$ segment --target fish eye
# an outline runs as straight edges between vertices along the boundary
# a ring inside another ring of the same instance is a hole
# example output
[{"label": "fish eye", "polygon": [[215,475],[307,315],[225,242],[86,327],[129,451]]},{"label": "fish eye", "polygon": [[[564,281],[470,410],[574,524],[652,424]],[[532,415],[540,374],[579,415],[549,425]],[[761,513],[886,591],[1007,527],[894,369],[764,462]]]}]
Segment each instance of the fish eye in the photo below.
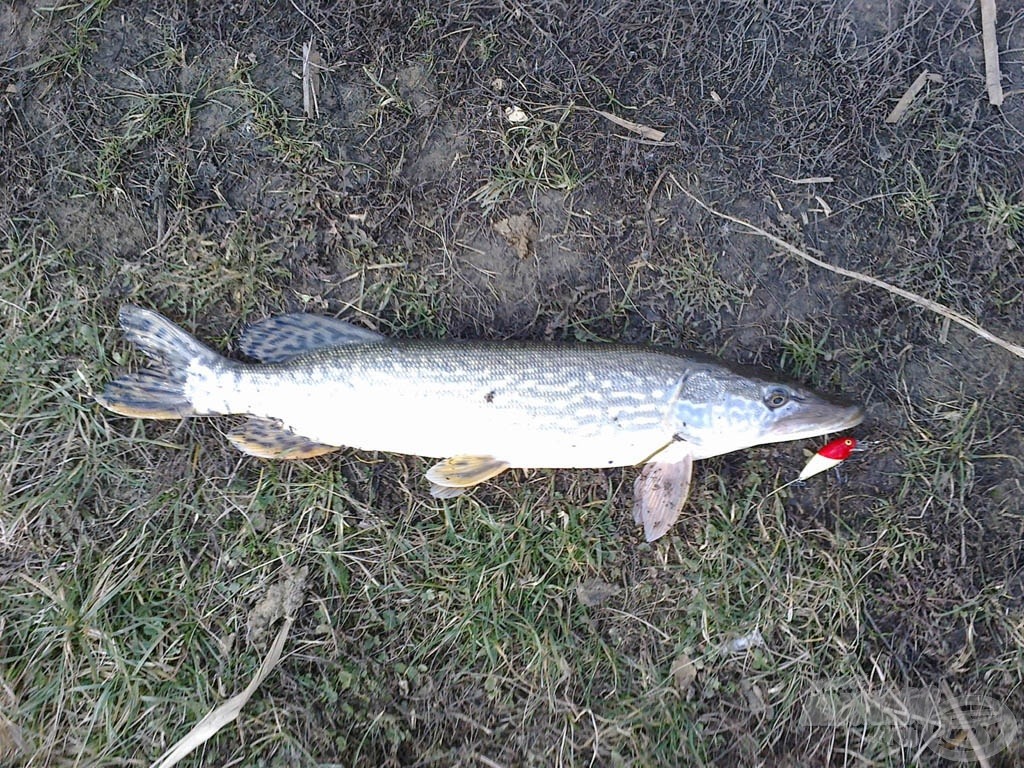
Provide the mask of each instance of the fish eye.
[{"label": "fish eye", "polygon": [[782,388],[773,388],[767,392],[764,398],[764,402],[770,409],[774,410],[783,406],[789,402],[791,398],[789,392]]}]

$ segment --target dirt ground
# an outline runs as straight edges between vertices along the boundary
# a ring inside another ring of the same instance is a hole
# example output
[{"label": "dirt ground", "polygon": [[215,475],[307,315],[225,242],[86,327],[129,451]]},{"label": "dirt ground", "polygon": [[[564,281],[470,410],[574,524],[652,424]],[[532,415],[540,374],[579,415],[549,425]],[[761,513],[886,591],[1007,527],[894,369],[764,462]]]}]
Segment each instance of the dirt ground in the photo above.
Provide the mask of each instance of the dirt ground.
[{"label": "dirt ground", "polygon": [[[250,680],[277,626],[248,614],[286,568],[306,568],[305,595],[281,663],[234,722],[186,761],[192,764],[347,765],[940,764],[982,753],[990,765],[1022,764],[1024,718],[1024,360],[884,290],[822,270],[694,202],[748,222],[830,263],[877,277],[952,308],[1013,343],[1024,340],[1024,9],[997,0],[1005,104],[989,105],[976,2],[518,2],[95,2],[9,3],[0,8],[0,295],[5,336],[0,389],[0,763],[146,765]],[[156,308],[226,352],[248,321],[299,309],[347,318],[391,335],[669,343],[771,368],[866,404],[869,419],[853,432],[868,447],[837,472],[767,495],[796,474],[820,441],[762,447],[699,463],[690,513],[666,541],[646,546],[629,518],[632,471],[516,473],[453,503],[429,499],[418,458],[349,454],[284,466],[235,455],[215,423],[141,425],[100,411],[92,395],[133,359],[115,327],[123,301]],[[938,717],[809,726],[799,719],[822,680],[856,692],[949,691],[939,704],[985,696],[1011,718],[976,733]],[[320,61],[315,109],[303,107],[303,44],[313,40]],[[933,74],[896,123],[885,119],[921,72]]]}]

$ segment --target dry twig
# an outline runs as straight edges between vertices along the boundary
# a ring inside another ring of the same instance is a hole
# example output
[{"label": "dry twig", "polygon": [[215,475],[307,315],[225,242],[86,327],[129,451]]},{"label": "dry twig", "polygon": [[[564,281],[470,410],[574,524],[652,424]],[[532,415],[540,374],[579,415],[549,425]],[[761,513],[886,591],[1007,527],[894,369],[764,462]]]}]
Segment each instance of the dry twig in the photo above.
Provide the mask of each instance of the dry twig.
[{"label": "dry twig", "polygon": [[660,143],[664,140],[665,134],[664,132],[651,127],[628,120],[608,112],[601,110],[595,110],[595,112],[611,122],[621,127],[638,134],[651,141]]},{"label": "dry twig", "polygon": [[990,104],[998,107],[1004,102],[1004,95],[1002,90],[998,46],[996,38],[996,11],[995,0],[980,0],[986,81]]},{"label": "dry twig", "polygon": [[869,275],[835,266],[816,258],[761,228],[751,223],[712,208],[676,182],[680,191],[707,212],[738,225],[768,240],[783,249],[819,267],[843,276],[878,287],[908,300],[964,327],[981,337],[1005,349],[1018,357],[1024,359],[1024,347],[1009,342],[984,329],[969,317],[948,308],[941,304]]},{"label": "dry twig", "polygon": [[319,74],[322,68],[322,61],[313,38],[308,42],[303,44],[302,74],[303,100],[304,111],[308,119],[313,119],[319,117]]},{"label": "dry twig", "polygon": [[943,83],[941,76],[930,73],[924,70],[904,93],[891,112],[885,119],[886,123],[893,124],[897,123],[903,116],[927,81]]}]

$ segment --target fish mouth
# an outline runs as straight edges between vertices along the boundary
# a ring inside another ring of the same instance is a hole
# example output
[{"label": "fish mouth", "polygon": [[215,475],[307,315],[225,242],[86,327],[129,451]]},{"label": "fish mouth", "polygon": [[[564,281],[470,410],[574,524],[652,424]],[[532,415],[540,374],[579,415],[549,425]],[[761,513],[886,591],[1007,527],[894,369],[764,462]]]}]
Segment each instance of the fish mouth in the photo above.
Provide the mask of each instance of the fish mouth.
[{"label": "fish mouth", "polygon": [[851,428],[861,423],[865,417],[864,408],[858,405],[841,405],[823,401],[802,403],[799,411],[778,421],[772,430],[777,441],[797,440],[819,436]]}]

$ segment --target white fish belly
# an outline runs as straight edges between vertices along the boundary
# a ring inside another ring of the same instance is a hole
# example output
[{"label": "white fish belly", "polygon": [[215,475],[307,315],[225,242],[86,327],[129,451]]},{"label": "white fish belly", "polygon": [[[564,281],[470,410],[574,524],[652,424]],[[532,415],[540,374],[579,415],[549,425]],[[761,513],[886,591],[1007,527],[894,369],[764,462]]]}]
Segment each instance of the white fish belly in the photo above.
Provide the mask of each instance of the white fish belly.
[{"label": "white fish belly", "polygon": [[237,381],[223,412],[245,413],[277,419],[295,433],[323,444],[441,458],[459,455],[490,455],[519,468],[593,468],[631,465],[641,462],[673,440],[667,417],[666,392],[657,392],[661,399],[606,388],[571,386],[562,381],[531,381],[528,386],[512,375],[494,375],[461,381],[400,377],[384,373],[369,375],[364,371],[360,376],[339,380],[333,376],[311,381],[256,374]]}]

